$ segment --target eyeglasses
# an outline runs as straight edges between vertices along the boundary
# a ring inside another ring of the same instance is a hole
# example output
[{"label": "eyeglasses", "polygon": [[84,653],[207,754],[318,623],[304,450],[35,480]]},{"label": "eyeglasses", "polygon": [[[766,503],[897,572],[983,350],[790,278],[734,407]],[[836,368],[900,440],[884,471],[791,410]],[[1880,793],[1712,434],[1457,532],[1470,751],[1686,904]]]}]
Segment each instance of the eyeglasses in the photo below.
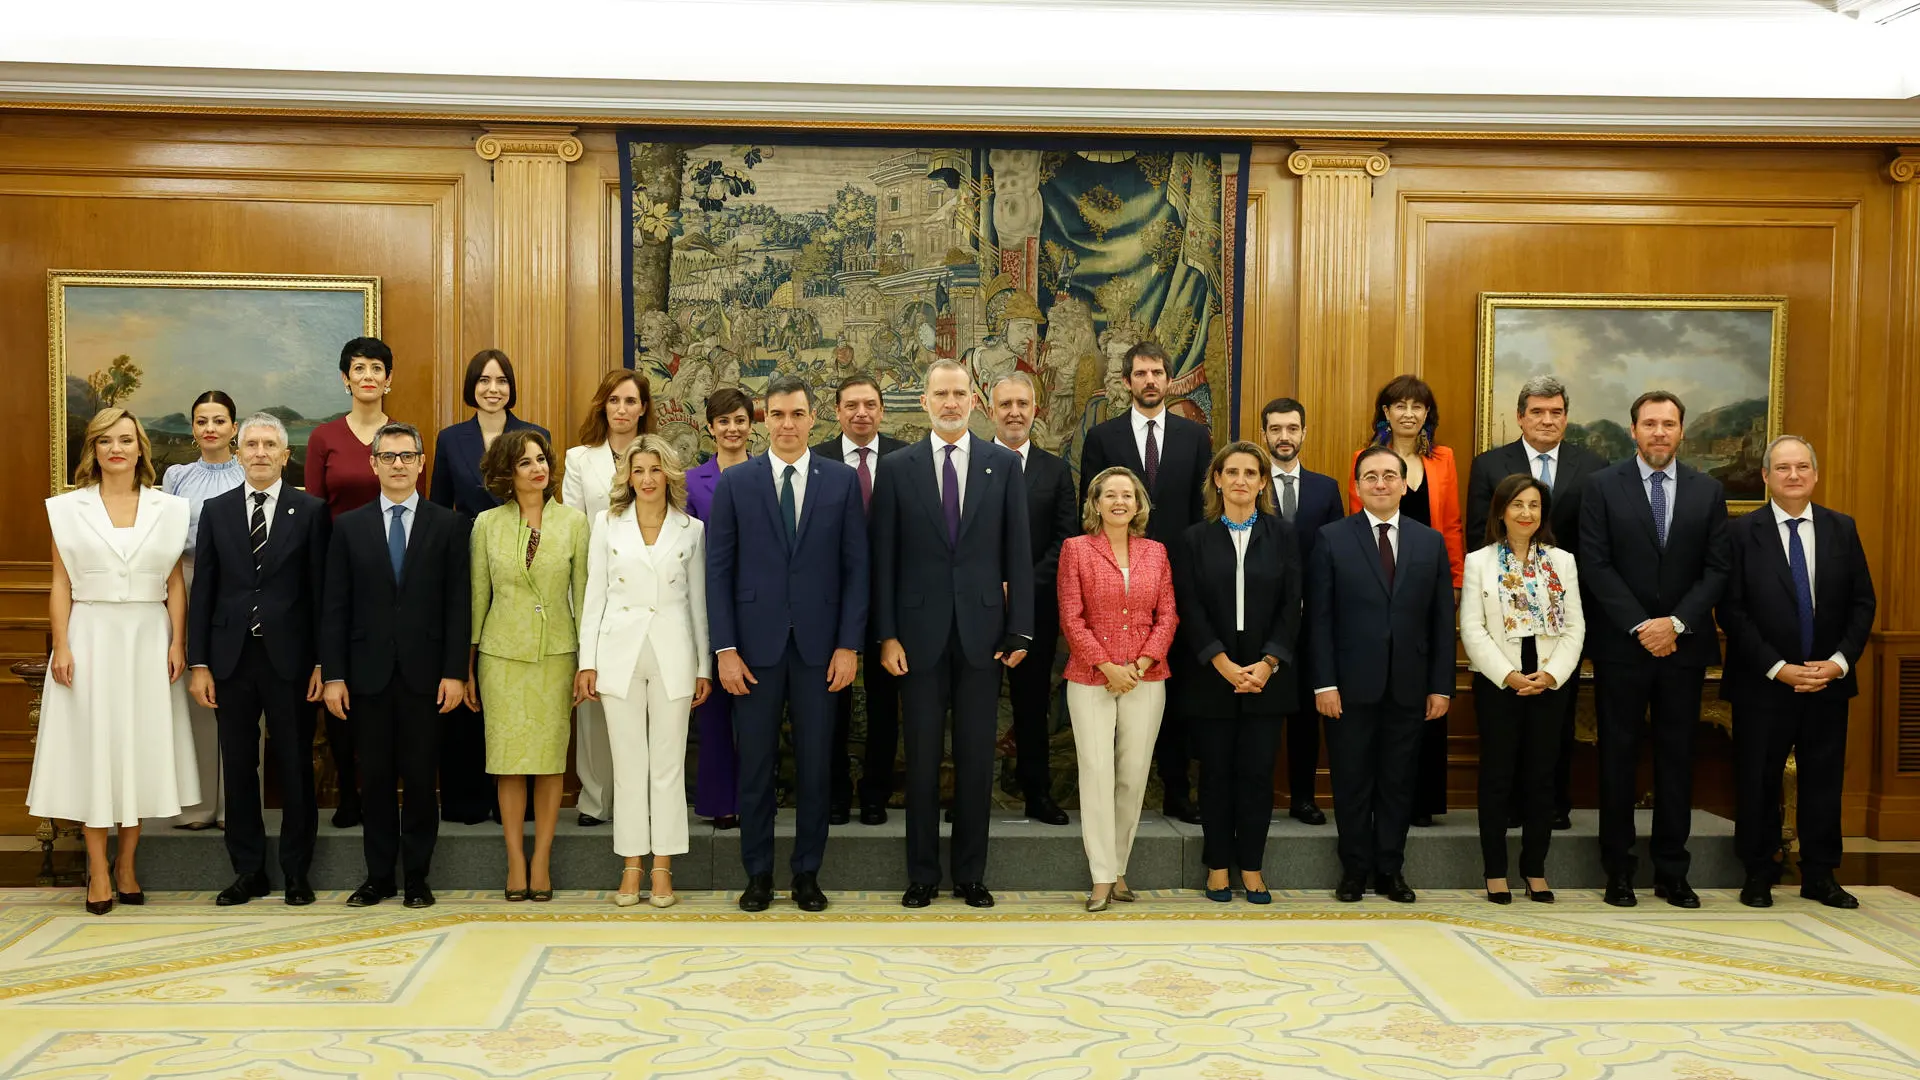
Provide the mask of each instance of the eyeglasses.
[{"label": "eyeglasses", "polygon": [[403,451],[401,452],[379,452],[372,455],[380,464],[388,466],[398,463],[410,465],[419,461],[423,458],[424,454],[418,451]]}]

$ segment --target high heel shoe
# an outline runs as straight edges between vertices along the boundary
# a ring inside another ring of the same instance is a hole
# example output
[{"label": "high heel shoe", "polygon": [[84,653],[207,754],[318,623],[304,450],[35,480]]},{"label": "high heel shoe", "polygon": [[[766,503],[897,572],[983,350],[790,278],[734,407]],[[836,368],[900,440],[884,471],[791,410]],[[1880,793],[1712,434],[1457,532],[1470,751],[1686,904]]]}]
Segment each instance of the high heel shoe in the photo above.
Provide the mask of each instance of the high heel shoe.
[{"label": "high heel shoe", "polygon": [[1089,913],[1098,913],[1107,910],[1111,900],[1116,899],[1115,890],[1110,886],[1104,894],[1097,889],[1090,893],[1085,910]]},{"label": "high heel shoe", "polygon": [[1110,898],[1114,901],[1124,903],[1135,903],[1138,897],[1133,890],[1122,881],[1114,885],[1110,892]]},{"label": "high heel shoe", "polygon": [[1243,885],[1247,902],[1258,905],[1265,905],[1273,903],[1270,890],[1264,887],[1256,889],[1243,878]]},{"label": "high heel shoe", "polygon": [[115,899],[121,904],[129,906],[144,906],[145,898],[143,890],[126,893],[115,890]]},{"label": "high heel shoe", "polygon": [[668,908],[677,904],[677,897],[671,890],[671,883],[672,873],[671,869],[655,867],[651,873],[667,873],[669,881],[669,889],[664,894],[656,888],[651,891],[648,899],[651,906],[662,909]]},{"label": "high heel shoe", "polygon": [[1534,890],[1529,883],[1526,887],[1526,895],[1531,902],[1551,904],[1557,902],[1554,892],[1550,889]]},{"label": "high heel shoe", "polygon": [[[83,892],[85,909],[89,915],[105,915],[114,908],[115,900],[113,896],[101,901],[86,899]],[[83,886],[90,888],[91,874],[89,873],[83,877]]]},{"label": "high heel shoe", "polygon": [[[623,888],[614,895],[614,903],[620,907],[628,907],[637,905],[641,898],[639,891],[627,892]],[[621,883],[624,887],[627,873],[639,874],[643,868],[639,866],[625,866],[622,871]]]},{"label": "high heel shoe", "polygon": [[1499,905],[1507,905],[1511,904],[1513,898],[1511,890],[1497,892],[1490,890],[1486,891],[1486,899],[1490,902]]},{"label": "high heel shoe", "polygon": [[1211,901],[1222,903],[1227,903],[1231,902],[1233,895],[1230,884],[1215,889],[1209,884],[1204,889],[1205,896]]}]

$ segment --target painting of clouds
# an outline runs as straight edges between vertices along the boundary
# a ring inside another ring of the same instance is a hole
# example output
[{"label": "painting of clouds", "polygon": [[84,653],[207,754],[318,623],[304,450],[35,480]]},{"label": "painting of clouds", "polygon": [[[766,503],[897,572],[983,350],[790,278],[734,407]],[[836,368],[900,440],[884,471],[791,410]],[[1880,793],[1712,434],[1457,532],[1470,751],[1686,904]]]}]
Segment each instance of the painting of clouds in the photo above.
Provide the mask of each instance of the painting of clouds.
[{"label": "painting of clouds", "polygon": [[1515,403],[1520,386],[1533,375],[1556,375],[1569,389],[1570,438],[1617,462],[1634,453],[1629,433],[1631,402],[1644,391],[1663,388],[1679,396],[1687,408],[1681,460],[1722,480],[1730,501],[1762,499],[1761,454],[1779,427],[1779,387],[1786,321],[1784,297],[1682,298],[1482,294],[1480,371],[1480,450],[1516,439]]},{"label": "painting of clouds", "polygon": [[50,276],[50,298],[59,332],[53,348],[56,408],[64,397],[64,461],[54,470],[56,491],[70,482],[85,427],[95,411],[110,405],[128,409],[141,419],[154,445],[156,471],[197,458],[190,422],[192,400],[207,390],[222,389],[234,399],[241,417],[263,411],[279,416],[289,430],[293,454],[286,474],[296,482],[303,474],[307,438],[314,427],[342,414],[350,403],[338,375],[338,352],[346,340],[378,332],[378,278],[269,278],[247,275],[110,275],[55,271]]}]

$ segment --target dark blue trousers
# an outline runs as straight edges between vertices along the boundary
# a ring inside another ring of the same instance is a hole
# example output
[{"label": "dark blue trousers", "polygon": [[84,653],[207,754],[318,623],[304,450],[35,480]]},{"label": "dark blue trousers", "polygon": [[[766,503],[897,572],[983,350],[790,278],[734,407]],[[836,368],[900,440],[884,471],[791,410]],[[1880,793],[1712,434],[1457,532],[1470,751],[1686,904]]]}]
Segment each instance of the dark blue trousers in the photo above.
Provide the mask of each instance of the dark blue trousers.
[{"label": "dark blue trousers", "polygon": [[831,754],[835,720],[825,666],[805,664],[791,636],[779,663],[749,667],[757,683],[748,685],[749,694],[733,698],[732,719],[739,764],[741,845],[744,868],[749,875],[771,874],[774,860],[775,778],[780,752],[780,729],[783,716],[791,718],[796,777],[796,840],[790,864],[793,873],[818,873],[828,835]]}]

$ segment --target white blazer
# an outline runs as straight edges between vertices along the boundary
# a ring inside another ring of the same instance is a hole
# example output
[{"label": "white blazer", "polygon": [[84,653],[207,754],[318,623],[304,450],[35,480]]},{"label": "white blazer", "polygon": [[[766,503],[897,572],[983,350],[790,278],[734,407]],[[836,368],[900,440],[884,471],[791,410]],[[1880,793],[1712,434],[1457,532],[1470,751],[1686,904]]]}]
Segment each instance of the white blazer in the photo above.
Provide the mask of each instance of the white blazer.
[{"label": "white blazer", "polygon": [[[1472,668],[1497,686],[1503,686],[1508,675],[1520,669],[1521,643],[1506,636],[1498,571],[1498,543],[1474,550],[1466,555],[1463,578],[1461,613],[1461,637]],[[1575,557],[1562,548],[1547,546],[1541,550],[1564,586],[1563,604],[1564,632],[1558,637],[1540,636],[1536,642],[1540,669],[1552,675],[1557,686],[1566,686],[1578,669],[1584,637],[1584,624]]]},{"label": "white blazer", "polygon": [[69,576],[73,599],[78,602],[166,602],[168,577],[181,558],[191,514],[188,501],[153,487],[142,487],[134,527],[122,536],[113,526],[96,486],[87,486],[46,500],[51,532]]},{"label": "white blazer", "polygon": [[643,644],[651,641],[670,698],[692,698],[695,678],[711,678],[705,579],[704,524],[677,509],[669,511],[654,545],[645,544],[632,507],[619,516],[603,511],[591,534],[586,604],[580,627],[578,667],[597,671],[597,692],[626,699]]},{"label": "white blazer", "polygon": [[564,458],[561,501],[586,515],[591,530],[596,532],[609,506],[615,464],[613,454],[607,444],[573,446],[567,450]]}]

